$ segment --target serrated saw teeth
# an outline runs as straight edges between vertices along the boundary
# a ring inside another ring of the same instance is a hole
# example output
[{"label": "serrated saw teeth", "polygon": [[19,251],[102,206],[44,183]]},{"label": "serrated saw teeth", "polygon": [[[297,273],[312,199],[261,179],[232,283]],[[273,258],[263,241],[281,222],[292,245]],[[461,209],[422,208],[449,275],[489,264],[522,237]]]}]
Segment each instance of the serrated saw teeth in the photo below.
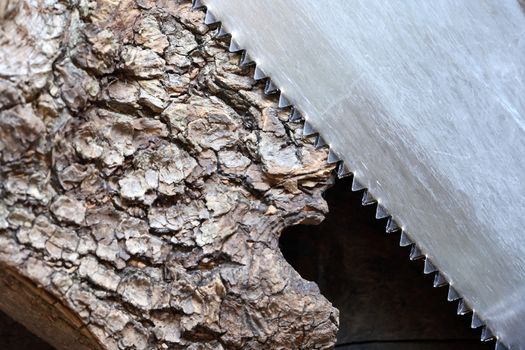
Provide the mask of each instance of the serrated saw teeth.
[{"label": "serrated saw teeth", "polygon": [[233,53],[241,51],[242,49],[233,38],[230,41],[229,47],[228,50],[231,53]]},{"label": "serrated saw teeth", "polygon": [[206,13],[204,22],[206,25],[210,25],[218,23],[218,21],[215,16],[210,12],[212,11],[207,10]]},{"label": "serrated saw teeth", "polygon": [[457,291],[451,286],[449,286],[449,288],[447,298],[448,301],[454,301],[460,299],[461,297]]},{"label": "serrated saw teeth", "polygon": [[402,232],[401,232],[399,245],[402,247],[404,247],[409,246],[413,244],[413,242],[404,231]]},{"label": "serrated saw teeth", "polygon": [[309,122],[305,121],[303,125],[303,137],[307,137],[318,133],[316,131],[313,127]]},{"label": "serrated saw teeth", "polygon": [[373,197],[368,190],[365,190],[363,194],[362,201],[362,205],[365,206],[371,205],[377,202]]},{"label": "serrated saw teeth", "polygon": [[341,178],[346,177],[352,175],[351,171],[349,169],[344,161],[341,161],[338,165],[336,170],[338,178]]},{"label": "serrated saw teeth", "polygon": [[472,312],[472,310],[466,303],[463,299],[460,299],[458,303],[457,314],[460,315],[465,315],[471,312]]},{"label": "serrated saw teeth", "polygon": [[281,93],[279,97],[278,106],[279,108],[283,108],[290,107],[291,105],[291,103],[286,96],[282,93]]},{"label": "serrated saw teeth", "polygon": [[250,65],[254,64],[254,62],[246,50],[245,49],[242,53],[239,65],[242,67],[246,67]]},{"label": "serrated saw teeth", "polygon": [[487,326],[483,327],[480,338],[482,342],[487,342],[495,339],[495,337],[492,332]]},{"label": "serrated saw teeth", "polygon": [[258,67],[256,67],[254,71],[254,75],[253,77],[255,81],[261,80],[267,77],[265,73]]},{"label": "serrated saw teeth", "polygon": [[389,215],[385,208],[382,205],[378,204],[376,208],[376,212],[375,217],[377,219],[383,219],[389,217]]},{"label": "serrated saw teeth", "polygon": [[438,273],[435,274],[433,283],[433,287],[436,288],[442,287],[447,285],[448,283],[448,282],[442,274],[438,272]]},{"label": "serrated saw teeth", "polygon": [[204,7],[204,5],[201,0],[192,0],[192,10],[196,10],[200,9]]},{"label": "serrated saw teeth", "polygon": [[399,231],[399,229],[400,229],[398,225],[392,217],[389,217],[385,229],[386,233],[393,233]]},{"label": "serrated saw teeth", "polygon": [[338,163],[341,159],[337,154],[331,147],[328,153],[327,162],[329,164],[333,164]]},{"label": "serrated saw teeth", "polygon": [[427,257],[425,260],[424,267],[424,274],[430,274],[438,271],[438,270],[431,261],[430,258]]},{"label": "serrated saw teeth", "polygon": [[417,246],[416,244],[412,245],[409,257],[412,261],[416,260],[423,259],[425,256]]},{"label": "serrated saw teeth", "polygon": [[315,143],[314,145],[316,149],[319,149],[326,146],[327,144],[324,140],[320,135],[317,135],[316,138]]},{"label": "serrated saw teeth", "polygon": [[508,350],[508,349],[503,343],[500,339],[497,339],[496,341],[495,350]]},{"label": "serrated saw teeth", "polygon": [[224,38],[230,35],[224,27],[222,24],[217,30],[217,34],[216,32],[215,37],[221,39],[219,38]]},{"label": "serrated saw teeth", "polygon": [[473,312],[472,317],[471,324],[471,328],[475,329],[483,326],[484,324],[484,323],[475,312]]},{"label": "serrated saw teeth", "polygon": [[267,95],[273,94],[277,92],[278,90],[277,86],[270,80],[272,79],[268,79],[266,82],[264,90],[264,93]]},{"label": "serrated saw teeth", "polygon": [[288,121],[293,122],[297,122],[303,120],[303,117],[300,111],[295,107],[293,107],[290,112],[289,116]]},{"label": "serrated saw teeth", "polygon": [[358,191],[365,189],[365,186],[357,179],[355,173],[354,176],[352,180],[352,183],[351,190],[355,192]]}]

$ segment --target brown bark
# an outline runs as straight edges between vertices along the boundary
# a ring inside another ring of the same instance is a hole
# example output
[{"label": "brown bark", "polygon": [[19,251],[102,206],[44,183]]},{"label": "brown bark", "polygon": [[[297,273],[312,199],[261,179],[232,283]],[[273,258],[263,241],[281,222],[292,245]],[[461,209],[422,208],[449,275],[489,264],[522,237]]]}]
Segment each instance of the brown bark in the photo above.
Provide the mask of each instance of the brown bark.
[{"label": "brown bark", "polygon": [[287,122],[287,112],[276,108],[275,99],[265,97],[250,76],[251,70],[237,67],[238,56],[228,54],[202,21],[203,13],[190,11],[189,1],[122,0],[72,1],[0,0],[0,265],[0,308],[60,349],[82,348],[123,349],[322,349],[333,346],[339,315],[314,284],[304,280],[284,261],[277,242],[284,227],[300,223],[319,223],[328,209],[321,195],[329,184],[331,168],[325,164],[326,150],[315,150],[310,140],[302,140],[300,123]]}]

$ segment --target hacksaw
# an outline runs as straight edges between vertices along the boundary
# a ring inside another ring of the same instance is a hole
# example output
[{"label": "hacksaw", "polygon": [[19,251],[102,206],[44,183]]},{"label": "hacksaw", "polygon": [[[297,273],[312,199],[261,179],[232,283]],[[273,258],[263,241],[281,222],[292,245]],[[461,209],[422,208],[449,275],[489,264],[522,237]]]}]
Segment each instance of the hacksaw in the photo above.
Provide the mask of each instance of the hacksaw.
[{"label": "hacksaw", "polygon": [[206,24],[221,22],[218,35],[231,34],[230,51],[244,50],[243,63],[256,62],[255,79],[268,79],[267,90],[280,89],[279,107],[293,106],[293,118],[304,117],[304,135],[316,134],[330,146],[329,162],[340,162],[340,176],[350,173],[354,176],[353,190],[366,189],[363,204],[378,202],[377,218],[389,217],[387,231],[401,230],[401,245],[412,245],[411,259],[425,258],[425,273],[436,273],[435,286],[449,284],[449,300],[459,300],[458,313],[472,312],[472,327],[482,327],[482,340],[496,339],[497,349],[525,350],[525,160],[525,6],[521,0],[436,0],[432,1],[382,0],[203,0],[194,2],[194,7],[206,6]]}]

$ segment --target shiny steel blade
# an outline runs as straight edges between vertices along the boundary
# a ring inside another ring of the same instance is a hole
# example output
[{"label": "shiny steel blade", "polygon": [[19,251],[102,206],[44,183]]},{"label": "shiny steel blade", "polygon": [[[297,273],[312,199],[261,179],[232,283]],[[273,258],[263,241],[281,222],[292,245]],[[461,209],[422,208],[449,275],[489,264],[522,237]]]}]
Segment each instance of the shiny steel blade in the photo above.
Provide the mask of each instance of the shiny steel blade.
[{"label": "shiny steel blade", "polygon": [[261,70],[268,74],[275,86],[297,107],[312,126],[330,144],[331,148],[372,196],[378,200],[421,250],[432,254],[432,262],[492,331],[500,344],[512,349],[525,349],[525,160],[525,14],[522,0],[438,0],[434,1],[376,0],[333,0],[328,3],[316,0],[203,0],[204,5],[229,29],[237,45],[248,51]]}]

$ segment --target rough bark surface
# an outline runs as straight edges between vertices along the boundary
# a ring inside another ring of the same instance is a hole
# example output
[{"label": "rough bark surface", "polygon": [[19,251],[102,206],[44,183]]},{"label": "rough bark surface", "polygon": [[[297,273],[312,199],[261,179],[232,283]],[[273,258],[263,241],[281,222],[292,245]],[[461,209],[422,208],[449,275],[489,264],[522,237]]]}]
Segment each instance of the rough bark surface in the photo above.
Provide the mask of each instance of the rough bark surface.
[{"label": "rough bark surface", "polygon": [[328,209],[321,194],[329,184],[331,168],[325,164],[326,150],[315,150],[310,141],[302,139],[300,124],[287,122],[287,113],[276,108],[275,100],[264,96],[248,70],[237,67],[238,56],[228,54],[202,21],[202,12],[191,12],[188,1],[118,0],[75,1],[51,0],[0,0],[0,268],[0,308],[59,348],[100,349],[327,349],[334,344],[339,314],[312,283],[302,279],[283,258],[277,242],[283,227],[300,223],[319,223]]}]

